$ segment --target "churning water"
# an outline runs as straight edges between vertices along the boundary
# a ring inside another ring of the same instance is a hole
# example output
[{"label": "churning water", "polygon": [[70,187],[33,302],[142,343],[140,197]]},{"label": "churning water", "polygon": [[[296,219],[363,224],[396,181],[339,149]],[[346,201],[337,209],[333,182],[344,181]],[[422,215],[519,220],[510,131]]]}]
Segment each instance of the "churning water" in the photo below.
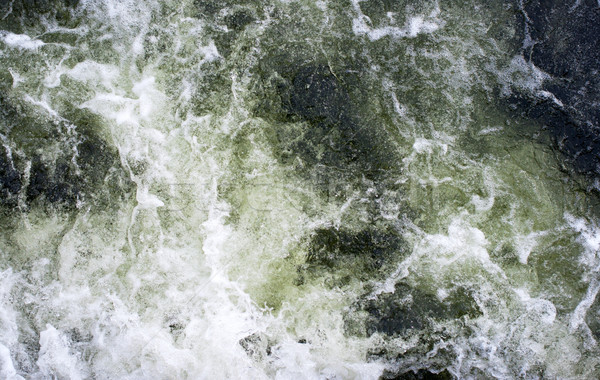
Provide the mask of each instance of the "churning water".
[{"label": "churning water", "polygon": [[514,95],[558,103],[562,102],[541,85],[553,78],[521,54],[531,39],[521,20],[527,16],[520,2],[468,0],[462,2],[385,0],[262,1],[198,0],[4,0],[0,6],[0,172],[1,176],[0,285],[0,377],[4,379],[272,379],[485,378],[596,378],[600,377],[599,316],[600,226],[593,180],[564,168],[563,157],[539,123],[504,105]]}]

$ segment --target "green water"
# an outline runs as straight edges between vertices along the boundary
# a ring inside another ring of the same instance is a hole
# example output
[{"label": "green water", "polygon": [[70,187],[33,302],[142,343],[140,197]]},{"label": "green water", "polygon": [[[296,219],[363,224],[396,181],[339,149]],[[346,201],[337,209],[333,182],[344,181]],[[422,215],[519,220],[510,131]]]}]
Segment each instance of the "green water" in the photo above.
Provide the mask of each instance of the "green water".
[{"label": "green water", "polygon": [[503,102],[512,92],[536,96],[546,75],[519,57],[518,5],[506,2],[319,1],[221,2],[203,1],[47,1],[33,6],[16,0],[0,6],[0,67],[2,208],[0,250],[0,372],[3,378],[26,379],[378,378],[421,369],[456,378],[597,378],[600,368],[598,345],[598,250],[597,203],[588,180],[568,173],[545,131],[534,121],[517,117]]}]

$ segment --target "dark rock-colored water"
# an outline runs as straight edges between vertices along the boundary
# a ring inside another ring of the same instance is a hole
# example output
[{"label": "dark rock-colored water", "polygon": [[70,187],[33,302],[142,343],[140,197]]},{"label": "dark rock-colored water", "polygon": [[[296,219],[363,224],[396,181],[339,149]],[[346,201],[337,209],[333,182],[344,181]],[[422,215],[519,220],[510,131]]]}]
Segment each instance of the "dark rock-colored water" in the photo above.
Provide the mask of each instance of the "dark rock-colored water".
[{"label": "dark rock-colored water", "polygon": [[4,206],[8,206],[12,207],[16,205],[18,200],[17,199],[18,194],[21,189],[22,185],[21,179],[18,171],[14,168],[12,159],[9,155],[9,153],[4,146],[0,146],[0,204]]},{"label": "dark rock-colored water", "polygon": [[80,190],[78,187],[77,181],[68,164],[62,160],[51,167],[47,164],[42,162],[39,156],[35,156],[31,164],[29,184],[26,192],[27,200],[31,202],[43,196],[45,200],[53,204],[65,205],[71,207],[75,207]]},{"label": "dark rock-colored water", "polygon": [[387,372],[380,378],[383,380],[445,380],[451,380],[455,378],[446,370],[437,373],[429,370],[423,369],[418,370],[412,370],[398,374],[395,374]]},{"label": "dark rock-colored water", "polygon": [[368,273],[381,269],[385,262],[400,255],[403,247],[403,240],[397,231],[390,227],[383,227],[377,228],[373,227],[357,231],[334,227],[320,228],[314,231],[311,242],[307,262],[311,265],[332,268],[342,265],[351,265],[357,273]]},{"label": "dark rock-colored water", "polygon": [[[120,197],[122,193],[129,193],[133,186],[122,168],[117,152],[94,132],[93,118],[71,115],[74,123],[31,117],[29,110],[21,105],[14,106],[5,95],[0,94],[0,103],[2,107],[2,117],[1,132],[6,137],[0,149],[0,203],[10,209],[16,206],[20,197],[25,208],[35,204],[64,209],[75,209],[79,203],[93,198]],[[101,194],[105,180],[111,178],[108,194]]]},{"label": "dark rock-colored water", "polygon": [[258,333],[254,333],[244,338],[239,341],[240,346],[245,350],[249,357],[257,361],[264,360],[265,356],[271,355],[271,346],[268,341],[267,337],[262,334]]},{"label": "dark rock-colored water", "polygon": [[586,314],[585,321],[596,339],[600,340],[600,292],[596,297],[594,301],[588,310]]},{"label": "dark rock-colored water", "polygon": [[545,81],[542,89],[549,92],[557,99],[533,97],[529,95],[519,94],[511,98],[514,107],[528,117],[537,120],[545,125],[554,137],[558,147],[563,153],[574,170],[581,173],[596,176],[600,174],[600,9],[596,0],[584,0],[571,2],[542,0],[523,1],[523,56],[540,69],[551,75],[551,79]]},{"label": "dark rock-colored water", "polygon": [[260,105],[257,111],[258,116],[264,117],[278,123],[272,139],[276,156],[284,163],[295,166],[299,174],[312,177],[319,176],[330,182],[356,177],[375,180],[393,169],[398,160],[388,141],[381,126],[365,122],[357,112],[356,99],[352,99],[343,80],[334,73],[328,65],[315,64],[298,66],[285,65],[272,77],[269,84],[274,91],[277,102],[267,99]]},{"label": "dark rock-colored water", "polygon": [[15,33],[23,33],[26,28],[36,28],[43,18],[55,20],[58,25],[63,26],[72,26],[75,21],[72,15],[72,10],[79,5],[80,0],[16,0],[12,1],[0,1],[0,27],[5,30],[9,30]]},{"label": "dark rock-colored water", "polygon": [[433,320],[451,320],[466,317],[473,318],[482,314],[468,289],[454,288],[447,298],[440,300],[433,295],[403,283],[397,283],[394,293],[383,293],[375,299],[367,299],[361,307],[370,314],[367,323],[367,334],[370,335],[376,332],[380,332],[389,335],[403,334],[415,330],[420,330],[430,325]]}]

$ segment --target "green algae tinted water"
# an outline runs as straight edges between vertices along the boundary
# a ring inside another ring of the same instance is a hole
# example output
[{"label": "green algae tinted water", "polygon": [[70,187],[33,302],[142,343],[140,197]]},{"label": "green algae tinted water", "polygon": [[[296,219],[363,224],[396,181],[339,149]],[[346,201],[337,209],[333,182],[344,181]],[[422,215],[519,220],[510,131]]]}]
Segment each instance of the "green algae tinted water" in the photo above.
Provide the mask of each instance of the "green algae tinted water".
[{"label": "green algae tinted water", "polygon": [[513,2],[370,1],[128,1],[98,0],[30,2],[14,0],[0,4],[0,187],[0,377],[10,379],[289,379],[468,378],[597,378],[600,374],[598,282],[600,236],[593,182],[567,169],[543,126],[504,105],[515,94],[553,100],[540,86],[551,77],[520,56],[522,7]]}]

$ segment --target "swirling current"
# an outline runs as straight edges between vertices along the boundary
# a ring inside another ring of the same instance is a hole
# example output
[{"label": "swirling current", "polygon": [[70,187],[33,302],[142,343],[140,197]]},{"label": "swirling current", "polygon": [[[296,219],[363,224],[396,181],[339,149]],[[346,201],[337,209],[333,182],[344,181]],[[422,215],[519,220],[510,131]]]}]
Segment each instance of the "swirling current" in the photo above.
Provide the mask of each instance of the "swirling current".
[{"label": "swirling current", "polygon": [[0,379],[596,379],[600,377],[600,191],[600,5],[597,1],[481,0],[2,0],[0,12]]}]

